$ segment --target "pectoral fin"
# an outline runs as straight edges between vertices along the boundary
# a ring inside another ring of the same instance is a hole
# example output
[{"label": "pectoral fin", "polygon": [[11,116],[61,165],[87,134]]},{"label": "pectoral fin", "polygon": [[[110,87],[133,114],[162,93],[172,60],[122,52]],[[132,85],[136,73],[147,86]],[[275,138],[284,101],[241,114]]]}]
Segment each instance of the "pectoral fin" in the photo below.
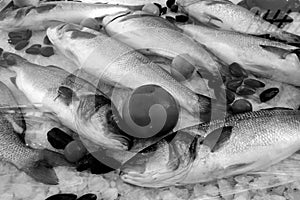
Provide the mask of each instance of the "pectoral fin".
[{"label": "pectoral fin", "polygon": [[16,83],[16,77],[10,77],[11,84],[12,82],[13,84],[16,88],[18,88],[17,84]]},{"label": "pectoral fin", "polygon": [[217,28],[219,28],[223,26],[223,21],[219,18],[215,16],[211,15],[207,13],[204,14],[204,15],[207,19],[207,23],[211,26]]},{"label": "pectoral fin", "polygon": [[58,89],[58,94],[57,98],[59,98],[65,102],[67,104],[65,105],[70,105],[72,101],[72,100],[77,99],[77,95],[76,94],[71,88],[64,86],[60,86]]},{"label": "pectoral fin", "polygon": [[210,147],[212,153],[213,152],[217,151],[230,137],[232,132],[233,127],[231,126],[226,126],[228,127],[223,127],[215,130],[208,134],[205,138],[203,142],[203,145]]},{"label": "pectoral fin", "polygon": [[277,55],[279,58],[284,59],[285,59],[288,54],[289,54],[293,52],[290,50],[285,49],[277,47],[264,45],[260,45],[264,50]]}]

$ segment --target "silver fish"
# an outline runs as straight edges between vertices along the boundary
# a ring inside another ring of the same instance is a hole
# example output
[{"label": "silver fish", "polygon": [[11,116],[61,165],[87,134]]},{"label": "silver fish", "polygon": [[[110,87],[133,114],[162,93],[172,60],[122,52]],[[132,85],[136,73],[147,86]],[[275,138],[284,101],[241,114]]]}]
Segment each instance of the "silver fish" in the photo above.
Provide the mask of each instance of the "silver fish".
[{"label": "silver fish", "polygon": [[86,3],[101,3],[114,4],[130,6],[140,6],[151,3],[157,3],[161,5],[161,6],[165,6],[166,4],[166,0],[81,0],[81,2]]},{"label": "silver fish", "polygon": [[175,25],[160,17],[152,15],[148,13],[140,11],[134,11],[136,12],[121,13],[114,15],[108,16],[103,19],[103,24],[107,33],[112,37],[123,42],[146,55],[157,55],[168,58],[172,60],[177,56],[187,54],[195,61],[190,60],[196,67],[205,68],[212,72],[217,76],[220,76],[219,71],[221,67],[220,63],[208,52],[200,44],[196,42],[190,37],[184,34],[182,30]]},{"label": "silver fish", "polygon": [[280,39],[293,43],[300,43],[300,36],[295,35],[284,31],[276,26],[266,21],[259,16],[250,11],[227,0],[178,0],[177,3],[181,6],[182,10],[201,22],[210,24],[227,30],[231,30],[244,33],[256,35],[264,35],[269,34]]},{"label": "silver fish", "polygon": [[97,145],[107,148],[121,149],[125,150],[129,148],[130,140],[114,122],[117,113],[112,113],[113,106],[107,96],[88,82],[71,74],[60,68],[53,66],[49,66],[45,67],[28,62],[27,60],[13,53],[4,52],[2,56],[3,57],[2,66],[6,67],[16,73],[16,77],[13,81],[18,89],[22,91],[33,105],[35,105],[42,111],[54,113],[61,123],[76,132],[81,136],[92,141]]},{"label": "silver fish", "polygon": [[194,184],[192,183],[206,182],[248,172],[264,170],[268,167],[281,161],[290,156],[300,148],[300,111],[292,110],[260,110],[262,111],[251,112],[228,117],[224,120],[219,120],[184,129],[166,137],[165,139],[143,150],[124,165],[122,169],[121,177],[125,182],[139,186],[150,187],[161,187],[175,185]]},{"label": "silver fish", "polygon": [[13,105],[15,101],[11,93],[7,87],[1,82],[0,85],[1,90],[0,91],[1,106],[0,111],[0,160],[11,163],[20,170],[24,171],[26,173],[34,179],[39,182],[47,184],[58,184],[58,179],[52,167],[61,165],[66,166],[71,166],[64,158],[63,156],[57,153],[51,151],[45,150],[35,150],[30,148],[26,146],[24,142],[24,138],[20,135],[16,133],[16,126],[25,131],[25,123],[22,114],[19,109],[14,109],[9,112],[9,108],[3,110],[3,106]]},{"label": "silver fish", "polygon": [[186,118],[177,124],[182,128],[199,122],[199,114],[200,116],[200,121],[203,121],[205,117],[210,116],[211,108],[211,102],[208,97],[201,95],[197,95],[192,91],[174,79],[164,70],[157,65],[151,62],[148,58],[126,45],[104,34],[86,29],[84,30],[79,26],[68,24],[65,24],[54,27],[47,28],[47,34],[52,43],[65,55],[77,63],[80,68],[98,77],[102,81],[112,85],[117,85],[128,88],[135,89],[143,85],[152,84],[160,86],[169,92],[178,102],[181,108],[180,115],[180,119]]},{"label": "silver fish", "polygon": [[30,6],[28,7],[24,7],[14,10],[7,10],[0,13],[0,29],[8,31],[27,29],[36,30],[43,30],[50,26],[64,22],[76,23],[79,24],[83,19],[90,18],[101,18],[107,15],[114,14],[121,12],[127,11],[130,9],[128,7],[119,5],[101,4],[93,4],[74,2],[48,2],[46,3],[42,3],[37,7]]},{"label": "silver fish", "polygon": [[296,47],[273,41],[244,34],[234,32],[215,29],[203,26],[189,25],[180,25],[178,26],[184,30],[184,32],[192,37],[200,43],[204,45],[218,57],[228,64],[236,62],[243,66],[246,69],[260,76],[279,81],[292,84],[300,87],[300,79],[299,81],[300,71],[299,51]]},{"label": "silver fish", "polygon": [[23,116],[22,111],[19,107],[18,109],[18,103],[10,90],[4,83],[0,81],[0,109],[10,109],[12,106],[14,109],[16,111],[10,114],[6,115],[3,113],[2,112],[2,116],[8,120],[14,128],[14,131],[22,135],[22,137],[24,136],[26,129],[26,124]]}]

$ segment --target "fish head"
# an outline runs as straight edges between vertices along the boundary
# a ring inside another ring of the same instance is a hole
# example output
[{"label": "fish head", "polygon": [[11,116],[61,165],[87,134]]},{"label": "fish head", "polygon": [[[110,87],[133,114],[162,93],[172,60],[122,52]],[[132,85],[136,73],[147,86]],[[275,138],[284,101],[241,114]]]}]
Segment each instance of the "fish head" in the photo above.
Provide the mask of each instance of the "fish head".
[{"label": "fish head", "polygon": [[[99,33],[99,32],[93,30],[79,25],[71,24],[67,23],[63,23],[56,26],[52,26],[48,28],[46,32],[49,39],[52,43],[56,47],[65,55],[74,61],[78,64],[79,62],[79,58],[75,55],[74,51],[80,52],[87,55],[87,57],[90,55],[93,50],[93,48],[85,48],[83,47],[89,46],[94,43],[89,40],[93,40]],[[80,49],[75,49],[76,47],[80,47]]]},{"label": "fish head", "polygon": [[108,98],[103,95],[97,94],[95,95],[88,95],[80,97],[77,112],[78,119],[76,121],[76,129],[78,129],[78,132],[82,133],[85,138],[90,140],[95,143],[95,144],[106,148],[113,149],[127,150],[131,147],[131,143],[132,139],[127,133],[120,128],[121,126],[117,123],[120,118],[117,111],[114,106]]},{"label": "fish head", "polygon": [[193,134],[185,130],[181,130],[168,135],[158,142],[149,146],[138,153],[124,164],[121,168],[121,178],[126,182],[135,185],[147,187],[162,187],[179,184],[185,178],[197,155],[198,147],[202,136]]}]

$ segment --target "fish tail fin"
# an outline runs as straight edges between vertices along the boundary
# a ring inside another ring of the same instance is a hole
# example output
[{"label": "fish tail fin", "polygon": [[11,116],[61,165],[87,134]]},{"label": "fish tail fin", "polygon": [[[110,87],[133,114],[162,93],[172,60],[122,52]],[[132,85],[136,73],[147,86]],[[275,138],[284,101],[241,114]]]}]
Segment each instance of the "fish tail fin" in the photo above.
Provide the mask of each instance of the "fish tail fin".
[{"label": "fish tail fin", "polygon": [[288,158],[284,160],[265,169],[259,171],[253,172],[249,172],[243,175],[238,176],[244,176],[250,179],[250,181],[246,181],[241,184],[235,185],[235,186],[225,179],[218,180],[219,188],[219,194],[224,197],[230,195],[234,195],[234,198],[238,198],[240,195],[243,196],[242,194],[251,190],[262,190],[264,189],[272,191],[272,189],[280,186],[284,186],[299,180],[300,175],[299,170],[300,172],[299,160],[300,162],[300,154],[295,153],[295,154]]},{"label": "fish tail fin", "polygon": [[300,46],[300,36],[284,31],[281,32],[281,33],[276,36],[281,40],[285,41],[290,44],[296,46]]},{"label": "fish tail fin", "polygon": [[22,168],[22,172],[23,171],[37,181],[46,184],[52,185],[56,185],[60,182],[59,181],[53,167],[58,166],[73,166],[68,162],[67,162],[61,154],[47,150],[41,150],[39,155],[39,159],[35,162],[29,164],[31,165],[24,167],[26,168]]},{"label": "fish tail fin", "polygon": [[56,185],[60,182],[59,181],[54,170],[51,166],[44,162],[39,161],[30,167],[28,167],[24,169],[22,169],[24,172],[37,181],[45,184],[52,185]]},{"label": "fish tail fin", "polygon": [[59,153],[51,151],[45,149],[44,151],[43,149],[40,155],[41,155],[41,160],[46,162],[50,165],[54,167],[61,166],[67,166],[71,167],[74,166],[74,165],[67,161],[63,155]]}]

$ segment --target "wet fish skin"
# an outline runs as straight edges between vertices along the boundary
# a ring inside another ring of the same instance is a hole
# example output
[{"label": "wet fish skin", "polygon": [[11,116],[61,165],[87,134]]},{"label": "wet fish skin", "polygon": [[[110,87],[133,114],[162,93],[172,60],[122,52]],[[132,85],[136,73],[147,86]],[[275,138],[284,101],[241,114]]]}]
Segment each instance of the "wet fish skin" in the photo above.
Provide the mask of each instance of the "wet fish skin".
[{"label": "wet fish skin", "polygon": [[[213,180],[254,171],[264,170],[266,168],[281,161],[290,156],[300,148],[300,111],[294,110],[262,110],[259,111],[230,116],[223,120],[218,120],[181,130],[175,133],[173,137],[165,139],[141,152],[123,166],[121,176],[124,181],[135,185],[147,187],[162,187],[174,185],[181,185],[212,181]],[[215,134],[221,130],[220,136],[216,138],[216,142],[212,147],[204,140],[211,134]]]},{"label": "wet fish skin", "polygon": [[288,42],[295,43],[300,43],[300,36],[295,35],[287,32],[268,22],[264,20],[259,16],[257,16],[252,12],[227,0],[178,0],[177,2],[180,6],[183,11],[187,13],[191,16],[200,21],[204,23],[208,23],[226,30],[233,30],[239,32],[256,35],[262,35],[269,34],[275,37]]},{"label": "wet fish skin", "polygon": [[[0,81],[0,98],[1,102],[0,115],[0,160],[11,163],[20,170],[24,171],[26,173],[37,181],[40,182],[53,185],[58,184],[58,180],[54,170],[53,171],[52,167],[61,165],[66,166],[71,166],[71,164],[66,161],[62,155],[46,150],[35,150],[30,148],[25,145],[23,136],[17,134],[17,131],[21,130],[23,134],[26,129],[26,125],[22,113],[21,109],[19,109],[16,101],[8,87]],[[8,110],[11,105],[13,108],[12,110]]]},{"label": "wet fish skin", "polygon": [[12,164],[20,170],[26,173],[37,181],[46,184],[54,185],[58,184],[58,180],[54,170],[50,167],[59,166],[72,166],[64,158],[62,155],[46,150],[35,150],[25,146],[25,145],[21,140],[19,136],[15,133],[13,128],[10,122],[0,115],[0,159],[3,161],[8,162]]},{"label": "wet fish skin", "polygon": [[81,0],[81,2],[86,3],[101,3],[116,4],[120,5],[135,6],[141,6],[150,3],[157,3],[161,5],[161,6],[165,6],[166,5],[166,1],[164,0]]},{"label": "wet fish skin", "polygon": [[7,52],[3,52],[3,61],[9,63],[4,66],[16,73],[16,85],[18,89],[22,91],[33,105],[38,105],[40,110],[53,113],[59,119],[61,123],[75,132],[78,132],[79,136],[87,139],[93,141],[94,144],[108,148],[125,150],[129,148],[130,139],[125,135],[119,127],[109,121],[108,117],[112,111],[113,106],[108,98],[103,93],[88,82],[71,74],[60,68],[53,66],[49,66],[45,67],[28,62],[27,60],[15,54]]},{"label": "wet fish skin", "polygon": [[205,48],[188,36],[179,28],[177,26],[162,18],[142,11],[137,11],[129,13],[121,13],[114,15],[108,16],[103,19],[103,24],[106,31],[110,36],[118,40],[147,55],[157,55],[168,58],[172,60],[177,56],[187,54],[195,60],[190,62],[194,65],[200,68],[205,68],[212,72],[216,76],[220,76],[219,72],[221,65]]},{"label": "wet fish skin", "polygon": [[178,25],[184,32],[192,37],[200,43],[204,45],[217,56],[225,62],[225,63],[230,64],[234,62],[238,63],[248,70],[260,76],[279,81],[292,84],[298,86],[300,85],[299,77],[300,75],[300,63],[298,55],[297,48],[286,44],[248,35],[230,31],[220,30],[198,25]]},{"label": "wet fish skin", "polygon": [[79,24],[83,19],[90,18],[101,18],[107,15],[114,14],[121,12],[127,11],[130,9],[128,7],[119,5],[101,4],[93,4],[74,2],[48,2],[44,3],[40,3],[38,7],[23,7],[16,10],[7,10],[4,12],[0,13],[0,29],[8,31],[22,30],[26,29],[35,30],[45,30],[47,27],[59,24],[63,22],[67,22]]},{"label": "wet fish skin", "polygon": [[12,125],[14,127],[14,131],[22,135],[23,138],[26,130],[26,123],[23,116],[22,111],[19,107],[18,109],[18,103],[10,90],[4,83],[0,81],[0,111],[1,109],[1,108],[5,108],[14,107],[14,112],[10,114],[8,114],[2,113],[3,117],[7,119]]},{"label": "wet fish skin", "polygon": [[[199,122],[199,113],[200,115],[200,121],[203,121],[203,117],[210,115],[210,109],[211,103],[210,98],[202,95],[197,95],[192,91],[175,80],[168,73],[152,62],[149,59],[128,46],[104,34],[87,29],[83,30],[78,26],[69,24],[59,25],[60,26],[52,27],[47,29],[47,34],[52,43],[65,55],[76,62],[79,67],[96,76],[102,81],[109,84],[134,89],[140,86],[148,84],[153,84],[158,85],[167,90],[178,102],[181,106],[180,117],[186,117],[186,119],[181,121],[179,124],[181,128],[196,124]],[[183,123],[188,123],[188,125]]]}]

